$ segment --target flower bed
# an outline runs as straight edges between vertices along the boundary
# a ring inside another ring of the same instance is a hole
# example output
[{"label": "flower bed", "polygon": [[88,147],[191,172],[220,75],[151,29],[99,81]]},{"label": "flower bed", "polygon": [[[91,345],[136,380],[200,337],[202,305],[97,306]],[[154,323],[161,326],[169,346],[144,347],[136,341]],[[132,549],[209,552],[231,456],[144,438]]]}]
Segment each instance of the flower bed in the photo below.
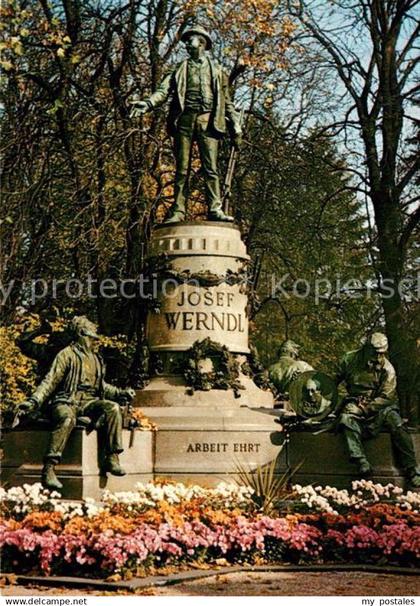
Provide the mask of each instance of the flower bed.
[{"label": "flower bed", "polygon": [[159,569],[166,566],[211,565],[215,563],[266,562],[366,562],[416,566],[420,556],[420,496],[415,493],[404,493],[398,487],[376,485],[372,482],[357,481],[350,492],[329,487],[295,486],[285,502],[270,516],[260,513],[254,501],[252,489],[223,483],[214,489],[168,483],[137,485],[137,491],[113,494],[105,492],[100,504],[88,499],[82,502],[61,501],[58,494],[44,490],[39,483],[1,491],[2,513],[0,524],[3,571],[102,577],[118,574],[127,577]]}]

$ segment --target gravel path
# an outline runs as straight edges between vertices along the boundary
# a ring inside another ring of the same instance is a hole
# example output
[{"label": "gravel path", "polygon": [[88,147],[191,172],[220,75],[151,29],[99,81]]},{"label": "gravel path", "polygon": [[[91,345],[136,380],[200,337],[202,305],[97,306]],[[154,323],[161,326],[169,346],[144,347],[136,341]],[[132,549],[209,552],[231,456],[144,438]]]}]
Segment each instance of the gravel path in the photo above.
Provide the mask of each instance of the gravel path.
[{"label": "gravel path", "polygon": [[[216,576],[169,586],[136,591],[140,595],[179,596],[294,596],[373,596],[420,596],[420,577],[399,575],[352,572],[267,572],[258,573],[242,572]],[[125,592],[106,592],[34,586],[24,586],[10,585],[2,588],[1,594],[5,596],[43,595],[48,596],[64,594],[69,595],[132,595]]]}]

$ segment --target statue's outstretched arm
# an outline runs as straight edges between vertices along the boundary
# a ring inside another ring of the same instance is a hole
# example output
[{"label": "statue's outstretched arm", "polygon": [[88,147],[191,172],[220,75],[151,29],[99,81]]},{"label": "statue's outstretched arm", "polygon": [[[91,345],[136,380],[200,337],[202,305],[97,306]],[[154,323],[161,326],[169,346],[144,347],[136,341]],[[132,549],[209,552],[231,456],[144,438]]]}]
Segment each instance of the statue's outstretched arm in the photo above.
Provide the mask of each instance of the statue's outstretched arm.
[{"label": "statue's outstretched arm", "polygon": [[154,93],[147,99],[145,101],[149,104],[150,108],[155,108],[160,106],[164,104],[168,99],[170,95],[171,91],[171,85],[172,73],[170,73],[165,76],[160,84]]},{"label": "statue's outstretched arm", "polygon": [[112,385],[104,381],[102,385],[103,391],[103,395],[105,399],[116,400],[117,400],[122,396],[124,396],[126,390]]},{"label": "statue's outstretched arm", "polygon": [[170,72],[162,81],[155,92],[150,97],[143,100],[135,99],[131,101],[132,109],[129,115],[133,118],[136,118],[149,111],[164,104],[169,97],[171,92],[171,81],[172,75]]}]

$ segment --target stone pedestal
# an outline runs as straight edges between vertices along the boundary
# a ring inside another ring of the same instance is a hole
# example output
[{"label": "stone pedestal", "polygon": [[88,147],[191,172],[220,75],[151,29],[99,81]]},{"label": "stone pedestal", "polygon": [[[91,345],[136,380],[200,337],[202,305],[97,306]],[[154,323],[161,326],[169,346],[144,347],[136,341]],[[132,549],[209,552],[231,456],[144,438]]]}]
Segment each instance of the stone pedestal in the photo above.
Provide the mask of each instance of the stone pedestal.
[{"label": "stone pedestal", "polygon": [[233,481],[240,467],[251,469],[269,463],[277,458],[281,449],[278,433],[279,425],[275,424],[272,418],[259,411],[254,411],[247,408],[226,408],[222,406],[205,408],[191,407],[157,407],[149,411],[159,428],[155,437],[155,477],[168,477],[172,479],[189,483],[196,482],[206,486],[213,486],[222,481]]},{"label": "stone pedestal", "polygon": [[[323,485],[332,485],[338,488],[350,488],[352,480],[358,479],[357,467],[349,461],[343,438],[340,434],[328,432],[318,435],[314,435],[306,431],[296,431],[291,434],[288,449],[290,467],[292,471],[300,467],[293,477],[293,483],[304,485],[310,484]],[[365,441],[365,448],[367,456],[373,467],[373,481],[383,484],[392,483],[402,487],[406,486],[406,480],[397,466],[392,447],[391,439],[389,433],[381,433],[375,438]],[[284,447],[277,462],[276,470],[279,475],[286,470],[286,451]],[[420,456],[420,434],[417,432],[412,434],[413,441],[418,461]],[[283,434],[277,434],[276,440],[283,442],[284,438]]]},{"label": "stone pedestal", "polygon": [[[130,448],[131,431],[123,430],[124,451],[120,456],[120,462],[128,474],[122,477],[99,475],[97,437],[96,431],[88,435],[81,429],[74,429],[66,446],[61,464],[56,466],[56,473],[63,486],[61,491],[63,498],[79,499],[86,497],[98,499],[103,489],[115,491],[133,490],[136,482],[147,482],[153,478],[153,432],[136,431],[133,442]],[[16,430],[3,436],[4,458],[1,465],[2,485],[6,487],[40,482],[43,457],[47,446],[48,430]]]},{"label": "stone pedestal", "polygon": [[[172,374],[165,374],[153,377],[149,384],[141,391],[136,394],[134,405],[143,409],[147,408],[147,415],[153,417],[157,412],[149,409],[149,407],[185,407],[189,408],[202,407],[206,408],[211,407],[232,408],[238,408],[246,406],[252,407],[256,406],[261,407],[274,408],[272,391],[259,389],[251,378],[240,373],[239,380],[243,388],[239,392],[239,397],[235,396],[233,390],[213,389],[209,391],[197,390],[191,393],[183,376]],[[244,361],[244,356],[238,356],[240,361]]]},{"label": "stone pedestal", "polygon": [[[301,431],[293,432],[287,449],[283,446],[284,436],[265,409],[258,410],[240,409],[225,411],[223,415],[219,409],[209,409],[206,416],[203,410],[195,407],[183,407],[184,416],[174,407],[172,418],[167,407],[155,407],[155,418],[160,427],[158,433],[136,431],[134,442],[130,448],[130,433],[125,430],[123,438],[125,448],[121,461],[128,474],[123,477],[100,477],[97,462],[97,442],[95,432],[87,436],[84,430],[76,429],[71,435],[61,464],[57,466],[57,474],[64,487],[62,491],[63,498],[78,499],[85,497],[99,498],[103,489],[114,491],[134,490],[136,482],[147,482],[155,478],[167,477],[187,483],[197,482],[205,486],[213,486],[223,480],[233,482],[238,471],[238,465],[250,469],[276,460],[276,476],[283,475],[287,469],[287,457],[292,471],[299,467],[292,480],[294,484],[334,485],[338,488],[350,488],[352,480],[357,479],[356,467],[349,462],[341,435],[330,433],[315,435]],[[1,471],[2,485],[6,487],[39,482],[48,434],[47,430],[19,431],[4,435],[4,457]],[[366,443],[366,453],[374,468],[373,480],[383,484],[392,483],[406,488],[406,481],[396,465],[389,434],[383,433]],[[420,433],[412,434],[417,457],[420,458]]]},{"label": "stone pedestal", "polygon": [[176,478],[183,481],[199,481],[204,484],[211,485],[234,475],[238,468],[238,463],[250,469],[269,462],[278,456],[280,446],[273,443],[269,437],[280,429],[272,417],[250,408],[273,409],[274,401],[272,393],[259,388],[250,377],[241,372],[238,379],[244,389],[238,391],[215,389],[191,392],[184,377],[177,369],[180,358],[198,340],[209,338],[214,342],[227,347],[242,367],[249,352],[247,305],[247,266],[249,258],[237,227],[229,223],[207,222],[185,222],[155,228],[150,245],[150,257],[158,268],[164,259],[165,269],[156,275],[160,313],[149,313],[147,324],[147,339],[150,350],[161,358],[162,368],[158,376],[154,376],[148,386],[137,394],[135,402],[158,427],[155,448],[155,475]]},{"label": "stone pedestal", "polygon": [[[150,244],[149,259],[166,260],[165,271],[156,271],[157,285],[160,313],[149,313],[147,325],[147,341],[151,351],[174,352],[187,350],[197,341],[207,337],[228,347],[229,351],[237,353],[249,353],[246,283],[246,269],[249,259],[238,228],[231,224],[214,222],[185,222],[155,228]],[[175,275],[182,276],[182,282],[176,279]]]}]

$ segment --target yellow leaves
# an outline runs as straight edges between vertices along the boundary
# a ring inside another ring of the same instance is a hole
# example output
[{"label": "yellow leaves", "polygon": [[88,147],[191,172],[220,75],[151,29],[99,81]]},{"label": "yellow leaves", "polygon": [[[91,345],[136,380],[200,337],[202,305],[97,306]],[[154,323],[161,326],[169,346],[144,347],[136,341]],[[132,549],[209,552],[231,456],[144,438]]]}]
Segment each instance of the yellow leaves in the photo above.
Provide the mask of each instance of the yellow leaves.
[{"label": "yellow leaves", "polygon": [[75,53],[71,55],[70,59],[70,63],[73,64],[79,64],[81,60],[81,57]]},{"label": "yellow leaves", "polygon": [[[15,342],[18,337],[25,331],[32,331],[39,325],[40,319],[38,315],[34,314],[28,314],[23,317],[17,319],[16,323],[10,326],[0,326],[0,403],[2,409],[8,408],[17,404],[26,398],[32,392],[36,385],[36,362],[22,354]],[[63,329],[65,322],[60,318],[51,323],[51,327],[55,332]],[[45,343],[47,337],[43,336],[36,341]]]},{"label": "yellow leaves", "polygon": [[[67,35],[63,36],[61,35],[63,34],[59,33],[55,36],[56,41],[60,46],[57,51],[56,53],[58,57],[63,58],[66,56],[66,48],[68,48],[71,43],[71,38]],[[70,62],[75,63],[74,59]],[[76,54],[75,57],[79,57]]]},{"label": "yellow leaves", "polygon": [[139,424],[138,428],[143,431],[157,431],[157,427],[155,423],[150,420],[139,408],[134,408],[132,412],[132,416]]},{"label": "yellow leaves", "polygon": [[64,331],[66,327],[67,322],[62,318],[58,318],[55,320],[50,322],[51,329],[55,332]]},{"label": "yellow leaves", "polygon": [[100,335],[99,341],[101,346],[106,347],[110,347],[115,348],[121,351],[125,349],[127,345],[127,339],[125,335],[116,335],[111,337],[104,335]]},{"label": "yellow leaves", "polygon": [[297,24],[290,19],[289,18],[285,18],[282,24],[282,31],[283,35],[285,35],[289,36],[295,32],[297,28]]},{"label": "yellow leaves", "polygon": [[242,64],[254,70],[264,74],[273,70],[276,61],[280,59],[282,63],[281,70],[286,62],[284,58],[291,44],[291,37],[297,26],[290,16],[286,16],[286,1],[270,0],[242,0],[238,3],[231,0],[188,0],[180,7],[185,16],[200,12],[205,14],[210,25],[209,30],[216,30],[226,46],[222,51],[226,57],[242,58]]},{"label": "yellow leaves", "polygon": [[25,52],[25,48],[23,44],[25,38],[29,36],[31,32],[28,23],[28,19],[34,16],[31,10],[22,10],[17,2],[4,4],[0,9],[1,31],[4,31],[4,40],[1,48],[7,55],[2,57],[1,65],[6,72],[15,69],[14,58],[22,56]]},{"label": "yellow leaves", "polygon": [[71,45],[71,39],[68,35],[61,19],[54,17],[50,22],[43,14],[39,7],[35,6],[31,7],[31,10],[26,9],[22,10],[16,3],[8,6],[2,6],[0,9],[0,14],[2,21],[2,29],[6,30],[8,36],[6,40],[7,47],[14,54],[19,56],[24,53],[23,40],[31,35],[36,41],[44,47],[53,51],[56,56],[64,58],[65,49]]},{"label": "yellow leaves", "polygon": [[59,109],[63,108],[64,107],[63,103],[60,99],[56,99],[53,106],[49,109],[48,109],[46,113],[50,115],[55,115]]},{"label": "yellow leaves", "polygon": [[[21,40],[19,36],[12,36],[0,43],[0,50],[5,51],[10,51],[11,53],[19,56],[23,54],[23,48]],[[5,64],[10,63],[9,69],[11,68],[12,64],[10,60],[9,61],[10,55],[9,53],[9,58],[5,58],[1,61],[3,66],[6,70]]]},{"label": "yellow leaves", "polygon": [[8,60],[0,60],[0,66],[6,71],[10,71],[14,69],[14,66],[12,62]]},{"label": "yellow leaves", "polygon": [[143,180],[143,190],[147,195],[150,199],[152,199],[156,196],[157,192],[157,185],[156,181],[151,175],[147,174],[146,174]]},{"label": "yellow leaves", "polygon": [[1,408],[6,408],[15,405],[25,399],[30,392],[35,386],[35,362],[23,355],[18,347],[14,342],[20,331],[17,326],[7,327],[3,325],[0,329],[0,394]]},{"label": "yellow leaves", "polygon": [[13,48],[14,53],[19,56],[23,55],[23,46],[20,44],[16,44]]}]

